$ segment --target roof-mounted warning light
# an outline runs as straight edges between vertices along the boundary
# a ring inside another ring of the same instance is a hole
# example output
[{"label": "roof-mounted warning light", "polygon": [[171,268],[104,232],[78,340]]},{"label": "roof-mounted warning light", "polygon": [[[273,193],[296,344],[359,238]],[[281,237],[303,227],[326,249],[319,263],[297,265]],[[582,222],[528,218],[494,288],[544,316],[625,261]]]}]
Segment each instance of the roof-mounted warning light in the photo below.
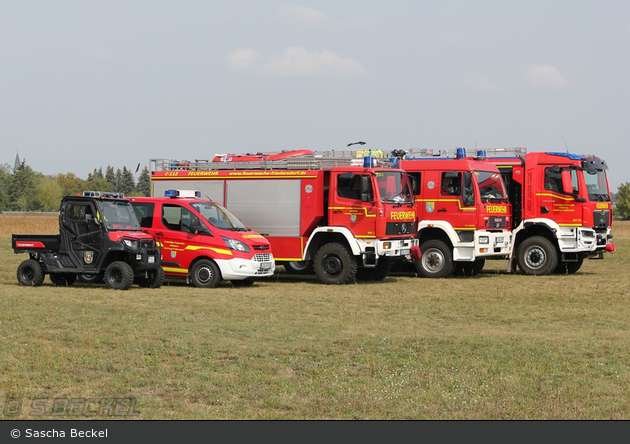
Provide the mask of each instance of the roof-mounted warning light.
[{"label": "roof-mounted warning light", "polygon": [[82,195],[84,196],[93,197],[98,197],[117,198],[125,198],[124,193],[107,192],[97,191],[86,191],[88,190],[84,191]]},{"label": "roof-mounted warning light", "polygon": [[165,197],[176,198],[201,198],[201,191],[197,190],[166,190],[164,195]]},{"label": "roof-mounted warning light", "polygon": [[456,158],[460,159],[466,157],[466,149],[461,147],[457,148],[456,149]]}]

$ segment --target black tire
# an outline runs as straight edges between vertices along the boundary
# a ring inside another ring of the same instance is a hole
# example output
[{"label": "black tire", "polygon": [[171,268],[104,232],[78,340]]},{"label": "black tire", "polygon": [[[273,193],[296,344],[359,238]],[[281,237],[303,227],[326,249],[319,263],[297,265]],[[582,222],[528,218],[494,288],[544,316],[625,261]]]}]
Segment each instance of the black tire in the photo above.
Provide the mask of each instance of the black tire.
[{"label": "black tire", "polygon": [[116,261],[108,265],[105,271],[104,278],[105,282],[109,288],[116,290],[127,290],[133,285],[134,279],[134,272],[130,265],[122,261]]},{"label": "black tire", "polygon": [[465,276],[469,277],[476,276],[481,272],[485,264],[485,258],[479,258],[472,262],[456,261],[453,273],[456,276]]},{"label": "black tire", "polygon": [[201,259],[195,263],[191,269],[190,274],[191,281],[193,286],[201,288],[215,288],[222,279],[219,268],[213,261],[206,259]]},{"label": "black tire", "polygon": [[62,286],[64,287],[73,285],[76,280],[77,276],[73,274],[57,273],[50,273],[49,276],[52,283],[56,286]]},{"label": "black tire", "polygon": [[450,276],[453,272],[455,264],[452,259],[452,254],[451,250],[444,242],[437,240],[430,240],[423,243],[420,247],[422,255],[420,259],[415,262],[416,270],[419,276],[427,278],[444,278]]},{"label": "black tire", "polygon": [[17,279],[19,284],[23,286],[33,286],[35,287],[43,285],[45,275],[41,265],[37,260],[29,259],[24,261],[18,266],[17,271]]},{"label": "black tire", "polygon": [[300,275],[313,274],[314,270],[313,265],[311,261],[293,261],[289,262],[284,262],[283,265],[287,273],[291,274]]},{"label": "black tire", "polygon": [[558,260],[556,250],[552,243],[547,239],[541,236],[534,236],[523,241],[518,248],[517,258],[519,268],[524,274],[531,275],[547,275],[554,271],[558,264]]},{"label": "black tire", "polygon": [[338,285],[353,282],[356,275],[358,266],[356,260],[347,247],[339,243],[329,243],[322,246],[316,253],[313,265],[315,273],[320,282],[330,285]]},{"label": "black tire", "polygon": [[95,284],[99,284],[103,282],[104,277],[104,273],[102,271],[101,273],[95,274],[82,274],[78,275],[78,278],[80,282],[84,283]]},{"label": "black tire", "polygon": [[162,286],[164,282],[165,278],[164,270],[161,266],[157,268],[146,272],[147,277],[143,276],[136,277],[135,281],[140,287],[147,288],[158,288]]},{"label": "black tire", "polygon": [[381,281],[385,279],[389,274],[393,264],[393,262],[390,258],[386,257],[380,257],[377,266],[373,268],[358,268],[356,275],[356,279],[364,281]]},{"label": "black tire", "polygon": [[580,269],[582,265],[584,260],[584,256],[579,255],[577,261],[565,262],[559,262],[554,272],[561,274],[571,274],[575,273]]},{"label": "black tire", "polygon": [[253,285],[255,281],[246,279],[244,280],[231,280],[232,285],[235,287],[249,287]]}]

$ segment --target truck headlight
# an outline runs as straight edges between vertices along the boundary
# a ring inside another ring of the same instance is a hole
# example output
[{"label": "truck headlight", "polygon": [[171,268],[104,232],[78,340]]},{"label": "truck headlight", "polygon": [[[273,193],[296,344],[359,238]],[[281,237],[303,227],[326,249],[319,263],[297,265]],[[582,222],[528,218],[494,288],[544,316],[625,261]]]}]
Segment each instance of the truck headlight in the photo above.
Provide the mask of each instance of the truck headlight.
[{"label": "truck headlight", "polygon": [[223,240],[230,249],[232,250],[244,252],[250,252],[250,248],[245,244],[242,242],[235,239],[224,237],[222,237]]},{"label": "truck headlight", "polygon": [[480,236],[479,239],[479,244],[489,244],[489,237],[487,236]]},{"label": "truck headlight", "polygon": [[123,239],[123,241],[125,244],[127,246],[133,249],[137,250],[139,246],[139,242],[137,240]]}]

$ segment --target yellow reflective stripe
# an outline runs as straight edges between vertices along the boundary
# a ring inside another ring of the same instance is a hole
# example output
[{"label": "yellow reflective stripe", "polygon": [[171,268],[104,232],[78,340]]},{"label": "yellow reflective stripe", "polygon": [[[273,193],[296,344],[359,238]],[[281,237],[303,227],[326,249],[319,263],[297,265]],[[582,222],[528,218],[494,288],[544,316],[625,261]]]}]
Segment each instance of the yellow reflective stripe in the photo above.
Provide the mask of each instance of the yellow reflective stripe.
[{"label": "yellow reflective stripe", "polygon": [[215,253],[227,255],[233,255],[232,251],[228,249],[224,249],[209,247],[201,246],[189,245],[185,247],[185,250],[190,250],[194,251],[201,250],[210,250],[215,252]]}]

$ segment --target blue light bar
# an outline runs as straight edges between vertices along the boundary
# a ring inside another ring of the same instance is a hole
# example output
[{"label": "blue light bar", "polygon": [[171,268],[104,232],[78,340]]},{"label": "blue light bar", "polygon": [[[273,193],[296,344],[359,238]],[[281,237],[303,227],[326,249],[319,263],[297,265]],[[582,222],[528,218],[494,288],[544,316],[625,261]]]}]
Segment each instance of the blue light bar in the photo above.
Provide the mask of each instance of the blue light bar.
[{"label": "blue light bar", "polygon": [[196,198],[201,199],[201,191],[197,190],[166,190],[164,196],[172,198]]}]

